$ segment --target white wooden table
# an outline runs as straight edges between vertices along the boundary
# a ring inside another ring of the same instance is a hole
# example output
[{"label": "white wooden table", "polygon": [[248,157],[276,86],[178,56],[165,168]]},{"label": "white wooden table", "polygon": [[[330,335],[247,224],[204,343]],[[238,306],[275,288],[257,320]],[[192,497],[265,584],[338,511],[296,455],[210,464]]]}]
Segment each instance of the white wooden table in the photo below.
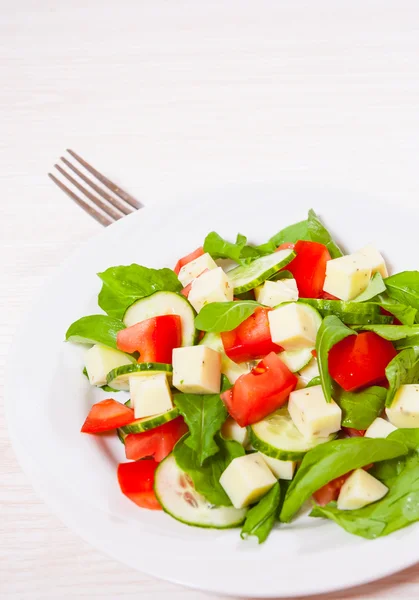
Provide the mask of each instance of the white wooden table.
[{"label": "white wooden table", "polygon": [[[258,1],[106,1],[2,0],[0,10],[0,362],[2,384],[7,351],[14,331],[39,287],[78,244],[95,234],[101,227],[63,196],[45,176],[65,148],[72,147],[148,205],[192,190],[235,182],[282,180],[335,187],[338,202],[340,188],[387,198],[402,198],[416,204],[419,197],[419,4],[415,1]],[[10,447],[2,407],[0,415],[0,598],[20,599],[67,598],[111,598],[202,599],[208,596],[143,576],[98,553],[64,527],[32,490]],[[380,582],[329,597],[334,599],[361,598],[401,598],[413,600],[419,598],[419,566]],[[36,349],[36,340],[28,340],[27,361]]]}]

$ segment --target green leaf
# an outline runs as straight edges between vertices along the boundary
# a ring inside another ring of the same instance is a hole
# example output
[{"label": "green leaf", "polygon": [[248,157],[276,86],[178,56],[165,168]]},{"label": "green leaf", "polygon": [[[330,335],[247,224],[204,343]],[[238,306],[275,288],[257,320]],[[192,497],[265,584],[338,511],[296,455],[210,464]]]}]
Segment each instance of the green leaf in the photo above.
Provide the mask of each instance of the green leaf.
[{"label": "green leaf", "polygon": [[223,332],[230,331],[234,329],[254,313],[257,308],[262,305],[252,300],[242,300],[244,301],[220,302],[216,302],[210,303],[204,306],[195,319],[195,324],[196,328],[202,331],[218,333]]},{"label": "green leaf", "polygon": [[283,279],[293,279],[294,275],[289,271],[285,270],[280,270],[282,271],[279,271],[269,278],[270,281],[275,281]]},{"label": "green leaf", "polygon": [[352,300],[352,302],[364,302],[372,299],[381,293],[386,291],[386,286],[382,277],[380,273],[376,272],[373,276],[370,281],[367,287],[362,293]]},{"label": "green leaf", "polygon": [[231,383],[227,377],[223,374],[221,377],[221,393],[230,389],[233,387]]},{"label": "green leaf", "polygon": [[103,283],[98,299],[99,306],[109,315],[118,318],[123,318],[126,311],[135,301],[141,298],[149,296],[158,291],[165,291],[178,292],[183,288],[174,272],[169,268],[157,269],[149,268],[135,264],[127,266],[120,266],[112,267],[103,272],[98,274]]},{"label": "green leaf", "polygon": [[278,232],[278,233],[271,237],[268,243],[271,243],[275,245],[275,248],[279,246],[284,243],[295,243],[299,240],[303,240],[307,239],[308,231],[308,220],[304,220],[289,226]]},{"label": "green leaf", "polygon": [[214,438],[221,428],[227,417],[227,411],[224,404],[221,399],[219,394],[202,395],[192,394],[175,394],[173,399],[174,403],[184,418],[190,430],[190,435],[186,441],[185,444],[195,451],[199,464],[202,465],[207,458],[217,453],[219,448]]},{"label": "green leaf", "polygon": [[273,244],[269,243],[259,246],[247,245],[247,237],[241,234],[237,234],[235,243],[230,242],[222,238],[217,232],[211,232],[206,236],[203,247],[205,252],[209,253],[213,259],[230,259],[240,264],[247,264],[259,257],[274,252],[276,248]]},{"label": "green leaf", "polygon": [[312,306],[318,310],[323,317],[333,315],[338,317],[344,323],[348,325],[377,324],[387,324],[393,321],[392,317],[386,316],[380,314],[380,306],[374,302],[349,302],[334,300],[313,299],[307,298],[301,298],[299,301]]},{"label": "green leaf", "polygon": [[388,364],[385,371],[387,379],[389,383],[389,387],[386,400],[386,406],[390,407],[393,401],[395,395],[400,386],[406,384],[419,383],[419,347],[408,348],[402,351],[394,357],[392,361]]},{"label": "green leaf", "polygon": [[321,378],[320,376],[316,376],[307,383],[306,388],[312,387],[314,386],[321,385]]},{"label": "green leaf", "polygon": [[381,413],[385,405],[385,401],[387,393],[386,388],[378,386],[373,386],[358,392],[349,392],[342,390],[340,394],[335,394],[334,398],[336,402],[342,410],[342,426],[359,430],[366,430],[371,424]]},{"label": "green leaf", "polygon": [[386,278],[385,282],[389,296],[396,300],[402,304],[418,309],[419,309],[419,271],[405,271]]},{"label": "green leaf", "polygon": [[408,326],[400,325],[371,325],[357,328],[358,331],[365,330],[372,331],[381,337],[392,342],[398,350],[409,348],[419,347],[419,325]]},{"label": "green leaf", "polygon": [[317,334],[316,345],[317,357],[323,392],[327,402],[331,402],[332,396],[332,380],[329,372],[328,361],[329,353],[333,346],[347,337],[356,333],[347,327],[335,316],[327,316],[322,323]]},{"label": "green leaf", "polygon": [[257,536],[259,544],[263,543],[267,538],[277,518],[278,510],[280,503],[281,489],[278,481],[265,496],[254,506],[247,513],[245,522],[241,531],[241,538],[246,539],[251,536]]},{"label": "green leaf", "polygon": [[416,317],[417,313],[417,309],[407,305],[401,304],[391,297],[386,293],[379,294],[373,299],[375,303],[379,304],[380,307],[386,310],[396,317],[403,325],[412,326],[415,322]]},{"label": "green leaf", "polygon": [[126,328],[121,320],[110,317],[106,315],[90,315],[82,318],[74,322],[68,329],[66,333],[66,341],[85,344],[94,344],[98,343],[116,349],[116,343],[117,333]]},{"label": "green leaf", "polygon": [[355,437],[328,442],[309,450],[305,456],[298,471],[287,492],[281,513],[281,520],[288,522],[310,496],[319,489],[334,479],[343,475],[354,469],[360,468],[368,464],[398,457],[407,454],[407,448],[403,443],[389,439]]}]

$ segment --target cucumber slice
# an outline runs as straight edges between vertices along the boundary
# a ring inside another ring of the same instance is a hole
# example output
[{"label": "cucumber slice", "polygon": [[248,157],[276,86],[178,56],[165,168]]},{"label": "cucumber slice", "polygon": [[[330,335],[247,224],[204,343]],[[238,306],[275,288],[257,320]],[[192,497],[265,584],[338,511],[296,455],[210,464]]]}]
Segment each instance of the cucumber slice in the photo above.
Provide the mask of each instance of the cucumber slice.
[{"label": "cucumber slice", "polygon": [[301,434],[295,426],[288,412],[288,408],[282,408],[257,423],[249,426],[250,444],[257,450],[270,457],[282,460],[301,460],[306,452],[316,446],[332,440],[337,436],[334,434],[325,438],[320,437],[306,438]]},{"label": "cucumber slice", "polygon": [[136,364],[125,365],[114,369],[109,372],[107,376],[107,382],[110,387],[120,391],[129,391],[129,377],[135,375],[154,375],[163,373],[171,377],[172,375],[173,369],[172,365],[161,363],[134,363]]},{"label": "cucumber slice", "polygon": [[199,343],[199,345],[203,345],[219,352],[221,356],[221,373],[227,377],[231,384],[234,384],[237,379],[242,375],[250,372],[253,367],[248,363],[236,363],[229,358],[225,353],[224,348],[220,334],[209,332],[207,332]]},{"label": "cucumber slice", "polygon": [[175,314],[180,316],[182,324],[182,346],[190,346],[195,344],[197,333],[194,322],[196,313],[188,301],[184,296],[171,292],[160,291],[137,301],[129,307],[125,313],[123,320],[124,324],[128,327],[152,317],[171,314]]},{"label": "cucumber slice", "polygon": [[392,323],[393,317],[385,316],[380,314],[380,307],[375,303],[365,302],[361,303],[357,302],[347,302],[334,300],[308,299],[305,298],[298,301],[314,308],[324,317],[331,315],[336,315],[346,324],[350,325],[357,324],[377,324]]},{"label": "cucumber slice", "polygon": [[117,434],[117,435],[120,441],[125,445],[125,439],[127,435],[119,428],[116,430]]},{"label": "cucumber slice", "polygon": [[312,349],[305,348],[300,350],[290,351],[284,351],[278,354],[279,357],[285,364],[292,373],[296,373],[305,367],[309,364],[313,357],[312,353]]},{"label": "cucumber slice", "polygon": [[155,473],[154,491],[164,511],[177,520],[185,524],[205,528],[226,529],[240,526],[245,518],[247,509],[237,509],[233,507],[217,506],[212,505],[200,494],[196,492],[188,475],[179,468],[172,453],[161,462]]},{"label": "cucumber slice", "polygon": [[171,421],[179,416],[179,411],[176,407],[166,412],[156,415],[149,417],[138,419],[127,425],[120,428],[121,432],[125,434],[134,433],[141,433],[153,429],[170,421]]},{"label": "cucumber slice", "polygon": [[239,266],[229,271],[228,276],[233,285],[235,294],[241,294],[258,286],[271,277],[295,258],[296,254],[292,250],[286,249],[259,258],[255,260],[250,264],[245,266]]}]

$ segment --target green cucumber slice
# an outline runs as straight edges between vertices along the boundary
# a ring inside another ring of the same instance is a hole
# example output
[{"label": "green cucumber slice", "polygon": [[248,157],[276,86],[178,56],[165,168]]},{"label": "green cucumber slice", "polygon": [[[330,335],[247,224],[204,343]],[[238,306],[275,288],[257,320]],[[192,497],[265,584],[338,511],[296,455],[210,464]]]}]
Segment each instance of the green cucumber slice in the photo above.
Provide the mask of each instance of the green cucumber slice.
[{"label": "green cucumber slice", "polygon": [[301,434],[295,426],[290,416],[287,408],[282,408],[264,419],[254,424],[249,427],[250,442],[253,447],[268,456],[282,460],[301,460],[306,452],[316,446],[332,440],[336,437],[335,434],[325,438],[320,437],[306,438]]},{"label": "green cucumber slice", "polygon": [[286,249],[258,258],[248,265],[241,265],[231,270],[227,273],[230,280],[233,285],[235,294],[241,294],[258,286],[271,277],[295,258],[296,254],[291,249]]},{"label": "green cucumber slice", "polygon": [[381,324],[390,323],[394,320],[392,317],[381,315],[379,306],[377,304],[368,302],[348,302],[333,300],[311,299],[299,299],[299,302],[312,306],[324,317],[331,315],[335,315],[341,319],[346,325],[365,324]]},{"label": "green cucumber slice", "polygon": [[125,439],[127,435],[119,428],[116,431],[118,437],[121,442],[121,443],[125,445]]},{"label": "green cucumber slice", "polygon": [[129,377],[135,375],[154,375],[163,373],[170,377],[172,376],[173,369],[172,365],[161,363],[134,363],[136,364],[125,365],[114,369],[109,372],[107,376],[107,382],[109,386],[119,391],[129,391]]},{"label": "green cucumber slice", "polygon": [[221,356],[221,373],[227,377],[231,384],[234,384],[237,379],[242,375],[250,372],[253,367],[248,363],[244,363],[238,364],[231,360],[225,353],[220,333],[207,332],[199,343],[199,344],[210,348],[219,352]]},{"label": "green cucumber slice", "polygon": [[245,518],[247,509],[237,509],[233,507],[217,506],[212,505],[200,494],[196,492],[189,476],[178,467],[173,454],[171,454],[160,463],[155,473],[154,491],[164,511],[180,522],[188,525],[205,528],[226,529],[240,526]]},{"label": "green cucumber slice", "polygon": [[312,353],[312,349],[308,348],[301,349],[292,351],[284,351],[278,354],[279,357],[285,364],[292,373],[296,373],[305,367],[309,364],[313,357]]},{"label": "green cucumber slice", "polygon": [[153,429],[157,427],[173,420],[179,416],[179,411],[176,407],[166,412],[152,416],[139,419],[127,425],[120,428],[121,432],[125,434],[136,433],[141,433]]},{"label": "green cucumber slice", "polygon": [[197,333],[194,322],[196,314],[194,310],[188,301],[184,296],[171,292],[160,291],[137,301],[129,307],[125,313],[123,320],[124,324],[128,327],[152,317],[172,314],[179,315],[182,323],[182,346],[190,346],[195,344]]}]

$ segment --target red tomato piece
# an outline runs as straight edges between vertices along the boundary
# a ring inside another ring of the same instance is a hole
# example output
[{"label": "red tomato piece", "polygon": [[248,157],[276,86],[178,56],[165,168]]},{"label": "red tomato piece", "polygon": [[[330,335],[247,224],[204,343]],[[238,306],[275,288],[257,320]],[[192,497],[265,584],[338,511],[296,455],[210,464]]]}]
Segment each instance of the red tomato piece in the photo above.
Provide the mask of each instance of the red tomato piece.
[{"label": "red tomato piece", "polygon": [[182,267],[203,255],[204,253],[203,247],[200,247],[195,250],[194,251],[178,260],[174,268],[174,272],[178,275]]},{"label": "red tomato piece", "polygon": [[340,299],[333,295],[328,293],[328,292],[323,291],[323,292],[320,297],[322,298],[320,299],[331,300],[338,300]]},{"label": "red tomato piece", "polygon": [[341,489],[343,485],[348,478],[352,471],[331,481],[315,492],[313,496],[317,504],[321,506],[324,506],[330,502],[337,500]]},{"label": "red tomato piece", "polygon": [[229,413],[238,423],[242,427],[255,423],[282,406],[287,400],[290,394],[295,388],[297,384],[297,377],[292,373],[275,353],[271,352],[249,373],[239,377],[232,388],[221,395]]},{"label": "red tomato piece", "polygon": [[283,349],[272,342],[269,325],[268,316],[269,309],[265,308],[258,308],[251,316],[244,321],[235,329],[231,331],[221,333],[221,336],[226,354],[231,359],[238,363],[254,359],[263,357],[272,352],[279,352]]},{"label": "red tomato piece", "polygon": [[288,249],[293,249],[295,248],[295,244],[293,243],[283,243],[276,248],[275,252],[277,252],[281,250]]},{"label": "red tomato piece", "polygon": [[137,434],[129,434],[125,439],[125,450],[127,459],[134,460],[138,460],[152,456],[156,462],[161,462],[173,449],[176,443],[188,430],[188,429],[182,417],[177,418],[153,429]]},{"label": "red tomato piece", "polygon": [[365,386],[385,382],[385,369],[390,361],[395,357],[397,353],[391,342],[384,339],[372,332],[362,332],[355,336],[349,336],[334,346],[329,353],[329,371],[332,378],[346,391],[353,391]]},{"label": "red tomato piece", "polygon": [[134,410],[112,399],[107,399],[93,405],[82,427],[81,432],[95,434],[113,430],[128,424],[134,421]]},{"label": "red tomato piece", "polygon": [[117,348],[122,351],[129,353],[138,351],[140,354],[139,362],[149,362],[172,363],[172,350],[181,345],[181,339],[182,331],[181,320],[178,315],[164,315],[148,319],[122,330],[117,333]]},{"label": "red tomato piece", "polygon": [[349,437],[364,437],[366,430],[359,430],[352,428],[342,427],[342,431]]},{"label": "red tomato piece", "polygon": [[155,473],[158,463],[153,460],[146,460],[137,462],[123,463],[119,464],[117,474],[121,492],[140,507],[155,510],[161,510],[161,506],[154,492],[154,481]]},{"label": "red tomato piece", "polygon": [[296,280],[300,297],[311,298],[318,298],[322,296],[326,272],[326,263],[331,257],[327,247],[320,243],[300,240],[295,245],[294,249],[297,255],[284,269],[290,271]]}]

